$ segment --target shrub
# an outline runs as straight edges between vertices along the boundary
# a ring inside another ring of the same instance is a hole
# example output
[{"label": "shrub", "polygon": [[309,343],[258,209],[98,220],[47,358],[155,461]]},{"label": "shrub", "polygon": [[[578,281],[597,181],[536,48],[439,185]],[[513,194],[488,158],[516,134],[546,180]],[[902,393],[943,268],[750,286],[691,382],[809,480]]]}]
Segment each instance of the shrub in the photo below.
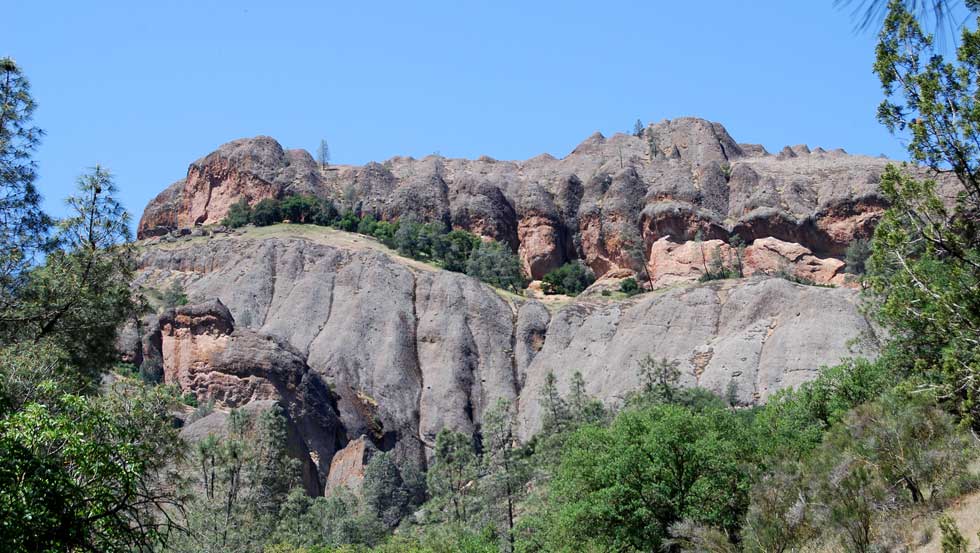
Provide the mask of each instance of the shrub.
[{"label": "shrub", "polygon": [[466,267],[467,274],[494,286],[517,293],[523,290],[526,284],[521,268],[520,260],[510,249],[495,241],[482,243],[472,251]]},{"label": "shrub", "polygon": [[280,204],[278,200],[266,198],[260,201],[252,208],[251,222],[257,226],[267,226],[279,223],[283,220]]},{"label": "shrub", "polygon": [[376,219],[372,214],[368,214],[361,218],[357,226],[356,233],[372,236],[378,224]]},{"label": "shrub", "polygon": [[223,225],[233,228],[239,228],[249,223],[251,219],[251,207],[246,199],[243,197],[230,207],[227,215],[222,221]]},{"label": "shrub", "polygon": [[869,241],[864,239],[854,239],[848,246],[845,252],[845,272],[860,275],[864,274],[866,269],[866,263],[871,254],[871,246]]},{"label": "shrub", "polygon": [[181,401],[186,405],[192,407],[198,407],[199,403],[196,396],[193,392],[188,391],[184,393],[181,397]]},{"label": "shrub", "polygon": [[186,305],[189,301],[184,289],[180,281],[175,279],[171,284],[164,292],[162,296],[162,301],[165,308],[170,309],[180,306]]},{"label": "shrub", "polygon": [[619,291],[629,296],[633,296],[642,292],[642,290],[635,278],[629,277],[621,281],[619,287]]},{"label": "shrub", "polygon": [[318,199],[312,196],[298,195],[294,195],[286,198],[280,203],[281,216],[286,219],[294,223],[313,223],[316,214],[320,207],[320,203]]},{"label": "shrub", "polygon": [[545,294],[562,294],[574,296],[582,292],[595,281],[595,277],[589,268],[579,261],[572,261],[546,274],[542,279],[542,289]]}]

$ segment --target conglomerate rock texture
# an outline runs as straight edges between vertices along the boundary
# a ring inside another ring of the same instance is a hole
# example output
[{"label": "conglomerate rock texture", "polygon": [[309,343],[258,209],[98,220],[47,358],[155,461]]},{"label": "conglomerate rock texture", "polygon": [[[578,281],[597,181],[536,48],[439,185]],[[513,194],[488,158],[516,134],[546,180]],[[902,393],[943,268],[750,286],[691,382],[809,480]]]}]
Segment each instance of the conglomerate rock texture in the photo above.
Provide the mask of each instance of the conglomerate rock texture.
[{"label": "conglomerate rock texture", "polygon": [[621,268],[635,269],[635,250],[648,253],[658,239],[680,244],[695,238],[727,240],[735,232],[748,243],[764,237],[802,245],[815,257],[841,257],[851,240],[869,236],[885,205],[877,181],[888,160],[800,146],[787,147],[774,156],[758,145],[737,143],[720,124],[694,118],[681,118],[652,124],[639,136],[593,134],[561,160],[545,154],[523,161],[500,161],[484,156],[474,160],[442,158],[434,155],[421,159],[398,157],[362,166],[337,165],[321,169],[306,150],[285,150],[269,136],[235,140],[190,165],[186,178],[170,186],[148,204],[138,227],[139,238],[158,236],[182,228],[218,223],[241,197],[253,204],[264,198],[311,194],[330,199],[342,208],[388,220],[404,217],[438,221],[510,244],[518,252],[529,276],[536,279],[573,258],[585,261],[598,277]]},{"label": "conglomerate rock texture", "polygon": [[[861,313],[857,290],[808,286],[763,276],[701,284],[683,283],[625,300],[590,295],[558,305],[505,294],[465,275],[443,271],[397,256],[370,239],[318,227],[283,225],[239,233],[183,238],[167,243],[142,243],[137,285],[161,290],[179,280],[195,304],[161,314],[142,346],[161,350],[166,381],[196,394],[199,401],[216,400],[219,407],[235,407],[257,401],[280,401],[317,469],[319,486],[358,478],[371,449],[393,450],[397,458],[424,464],[437,432],[444,427],[477,435],[485,410],[501,397],[518,405],[522,436],[529,437],[540,425],[539,393],[546,374],[554,371],[562,388],[580,370],[589,392],[612,406],[641,385],[637,362],[646,355],[678,361],[684,386],[699,385],[720,393],[733,390],[741,404],[759,403],[776,391],[813,378],[821,367],[851,356],[877,354],[876,330]],[[329,475],[331,464],[343,468],[344,474]]]}]

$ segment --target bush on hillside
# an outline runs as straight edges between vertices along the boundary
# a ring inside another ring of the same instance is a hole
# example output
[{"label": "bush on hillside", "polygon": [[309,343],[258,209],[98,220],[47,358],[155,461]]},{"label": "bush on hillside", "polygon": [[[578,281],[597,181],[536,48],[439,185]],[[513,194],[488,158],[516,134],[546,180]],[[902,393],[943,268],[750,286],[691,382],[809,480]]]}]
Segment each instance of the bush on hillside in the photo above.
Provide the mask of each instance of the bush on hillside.
[{"label": "bush on hillside", "polygon": [[589,268],[579,261],[574,261],[565,264],[558,268],[546,274],[542,279],[542,289],[545,294],[561,294],[574,296],[579,294],[595,281],[595,276]]}]

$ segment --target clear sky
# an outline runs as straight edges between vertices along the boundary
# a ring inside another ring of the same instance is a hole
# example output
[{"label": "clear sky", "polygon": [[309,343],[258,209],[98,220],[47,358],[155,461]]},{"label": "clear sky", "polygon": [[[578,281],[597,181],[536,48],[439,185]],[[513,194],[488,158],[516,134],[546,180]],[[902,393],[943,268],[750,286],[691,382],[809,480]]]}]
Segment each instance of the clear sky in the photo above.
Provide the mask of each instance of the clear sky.
[{"label": "clear sky", "polygon": [[873,117],[882,92],[872,71],[874,32],[855,33],[851,14],[833,7],[831,0],[673,1],[469,1],[441,2],[227,1],[98,2],[7,0],[0,23],[0,54],[14,57],[30,78],[37,103],[36,123],[48,132],[37,154],[40,187],[52,214],[62,214],[61,200],[82,170],[99,162],[114,172],[124,202],[137,220],[149,198],[185,174],[188,164],[230,139],[263,134],[275,137],[286,147],[314,150],[321,137],[328,139],[334,162],[359,164],[396,155],[470,157],[486,154],[499,159],[525,159],[546,151],[560,158],[597,129],[607,135],[629,130],[638,117],[645,123],[692,114],[722,123],[737,141],[763,143],[771,152],[789,144],[844,148],[850,152],[904,158],[902,147]]}]

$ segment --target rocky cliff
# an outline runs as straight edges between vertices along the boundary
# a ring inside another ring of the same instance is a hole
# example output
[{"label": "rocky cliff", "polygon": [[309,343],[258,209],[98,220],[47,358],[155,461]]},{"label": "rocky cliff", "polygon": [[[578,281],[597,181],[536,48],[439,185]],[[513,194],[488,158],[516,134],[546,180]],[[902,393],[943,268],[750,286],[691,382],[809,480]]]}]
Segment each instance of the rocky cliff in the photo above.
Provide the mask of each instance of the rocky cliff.
[{"label": "rocky cliff", "polygon": [[684,282],[630,299],[613,299],[596,294],[552,304],[502,293],[472,278],[400,257],[371,239],[320,227],[282,225],[142,244],[138,285],[159,291],[178,279],[196,304],[150,319],[148,337],[128,344],[145,356],[162,356],[166,380],[224,408],[273,399],[285,406],[293,430],[317,479],[307,487],[357,480],[372,449],[394,450],[398,458],[424,462],[437,432],[444,427],[471,433],[479,432],[484,411],[500,397],[519,405],[522,436],[530,436],[540,425],[538,396],[545,375],[552,370],[564,388],[575,371],[582,371],[588,392],[613,405],[639,386],[638,360],[647,355],[678,361],[684,386],[699,385],[721,393],[732,389],[742,404],[761,402],[775,391],[811,379],[821,367],[855,355],[876,355],[876,333],[859,309],[858,293],[852,289],[806,286],[767,276],[702,284]]},{"label": "rocky cliff", "polygon": [[[737,143],[720,124],[691,117],[650,124],[640,136],[617,134],[609,139],[596,132],[561,160],[545,154],[523,161],[448,159],[432,155],[422,159],[399,157],[368,165],[319,167],[305,150],[284,150],[273,138],[261,137],[232,141],[190,165],[186,178],[170,186],[148,204],[138,227],[139,238],[155,237],[179,229],[220,222],[234,202],[243,197],[253,204],[264,198],[309,193],[330,199],[343,208],[385,219],[408,217],[438,221],[510,244],[519,254],[529,276],[536,279],[571,259],[583,259],[599,277],[621,269],[635,269],[637,249],[653,263],[672,263],[671,247],[700,237],[727,241],[734,232],[749,243],[765,237],[800,246],[816,259],[839,258],[854,237],[868,237],[885,204],[876,184],[887,160],[793,145],[774,155],[757,145]],[[820,281],[830,283],[839,272],[824,267]],[[650,255],[655,243],[664,240],[658,257]]]}]

